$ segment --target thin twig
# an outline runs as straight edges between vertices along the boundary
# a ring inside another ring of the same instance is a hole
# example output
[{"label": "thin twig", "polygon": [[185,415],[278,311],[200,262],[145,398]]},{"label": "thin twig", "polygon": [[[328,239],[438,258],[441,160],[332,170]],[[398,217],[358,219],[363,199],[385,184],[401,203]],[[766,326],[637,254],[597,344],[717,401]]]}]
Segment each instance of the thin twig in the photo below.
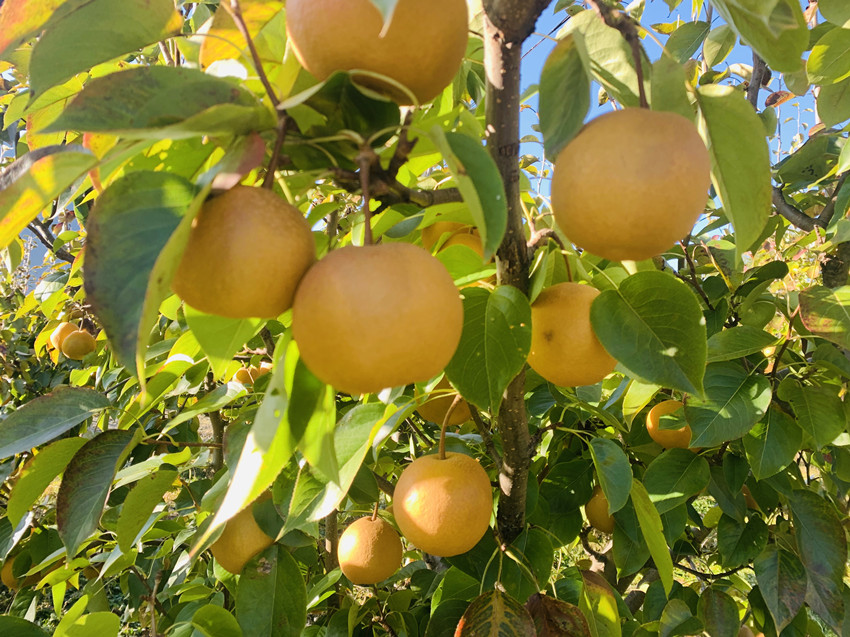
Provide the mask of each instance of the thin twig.
[{"label": "thin twig", "polygon": [[285,141],[289,119],[285,113],[280,113],[278,119],[277,134],[271,157],[267,169],[266,174],[262,183],[262,188],[270,189],[274,186],[276,172],[278,167],[283,146]]},{"label": "thin twig", "polygon": [[389,162],[386,172],[387,176],[395,180],[401,167],[406,163],[410,154],[418,141],[417,139],[409,139],[408,134],[413,118],[414,111],[412,109],[407,112],[403,121],[395,151]]},{"label": "thin twig", "polygon": [[701,579],[710,580],[722,579],[730,576],[748,567],[748,565],[743,565],[717,574],[704,572],[693,569],[674,562],[674,567],[689,573]]},{"label": "thin twig", "polygon": [[173,58],[169,49],[165,42],[160,41],[158,44],[160,51],[167,66],[175,66],[174,58]]},{"label": "thin twig", "polygon": [[446,460],[445,442],[445,438],[450,419],[452,414],[460,403],[463,397],[459,394],[456,395],[451,404],[444,417],[441,429],[439,444],[439,460]]},{"label": "thin twig", "polygon": [[752,73],[747,91],[747,98],[755,110],[758,110],[758,100],[759,94],[767,69],[767,67],[763,59],[754,51],[753,54],[753,60]]},{"label": "thin twig", "polygon": [[169,440],[156,440],[154,441],[143,441],[138,444],[153,446],[158,446],[164,444],[171,446],[190,448],[221,448],[223,444],[214,442],[206,443],[208,442],[185,442]]},{"label": "thin twig", "polygon": [[148,593],[149,600],[151,598],[160,614],[167,615],[166,611],[157,598],[143,573],[135,565],[131,565],[129,568],[136,575]]},{"label": "thin twig", "polygon": [[691,284],[692,286],[698,293],[706,304],[707,308],[712,311],[715,309],[707,296],[705,292],[699,284],[695,264],[689,252],[687,244],[683,241],[680,241],[680,244],[683,249],[684,253],[689,269],[691,277],[690,281],[677,272],[676,275],[683,280]]},{"label": "thin twig", "polygon": [[829,200],[826,204],[821,212],[817,217],[818,221],[823,224],[822,227],[828,226],[831,221],[834,214],[838,195],[850,174],[850,172],[845,172],[840,177],[833,190]]},{"label": "thin twig", "polygon": [[280,102],[263,68],[262,62],[249,31],[242,14],[239,0],[224,0],[220,5],[232,18],[237,28],[242,36],[246,41],[248,47],[257,73],[265,89],[274,108],[278,109]]},{"label": "thin twig", "polygon": [[359,166],[359,177],[363,202],[364,228],[364,245],[369,246],[373,244],[373,235],[371,225],[371,213],[370,206],[371,202],[370,193],[370,173],[374,154],[369,147],[364,147],[357,159]]},{"label": "thin twig", "polygon": [[500,467],[502,464],[502,459],[495,446],[486,425],[483,421],[477,408],[467,401],[467,405],[473,420],[478,430],[489,456],[496,466]]},{"label": "thin twig", "polygon": [[[390,205],[405,203],[411,203],[423,208],[448,203],[459,203],[463,201],[460,191],[456,188],[449,188],[434,190],[424,190],[412,189],[389,177],[387,173],[381,169],[379,164],[372,164],[370,172],[370,196],[383,204]],[[331,171],[335,182],[342,188],[351,193],[360,191],[361,187],[360,176],[355,172],[333,167]]]}]

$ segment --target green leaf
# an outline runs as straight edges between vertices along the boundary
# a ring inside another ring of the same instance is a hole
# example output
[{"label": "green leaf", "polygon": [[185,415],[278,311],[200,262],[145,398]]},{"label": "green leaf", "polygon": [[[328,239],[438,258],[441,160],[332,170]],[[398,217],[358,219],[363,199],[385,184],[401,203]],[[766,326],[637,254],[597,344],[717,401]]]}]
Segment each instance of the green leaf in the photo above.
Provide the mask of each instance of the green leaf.
[{"label": "green leaf", "polygon": [[484,250],[483,259],[489,260],[501,243],[507,226],[507,203],[504,186],[497,166],[488,152],[481,144],[479,140],[459,133],[445,132],[438,126],[434,126],[431,131],[431,138],[442,154],[445,161],[456,182],[465,203],[481,236]]},{"label": "green leaf", "polygon": [[149,475],[137,482],[127,495],[122,506],[116,529],[117,540],[120,548],[124,553],[129,553],[137,539],[139,532],[144,528],[157,504],[162,502],[164,494],[172,487],[178,476],[178,472],[169,466],[160,468],[157,472]]},{"label": "green leaf", "polygon": [[723,24],[711,30],[703,44],[703,51],[704,59],[708,67],[711,68],[723,62],[731,52],[736,42],[737,38],[734,32],[730,26]]},{"label": "green leaf", "polygon": [[659,624],[659,637],[671,637],[679,635],[694,635],[699,634],[702,630],[701,622],[693,615],[687,603],[680,599],[672,599],[666,605],[663,610]]},{"label": "green leaf", "polygon": [[217,411],[238,399],[246,396],[248,392],[242,384],[232,382],[217,386],[213,391],[206,394],[196,403],[190,408],[183,411],[173,419],[169,420],[163,429],[166,432],[180,424],[188,421],[201,414]]},{"label": "green leaf", "polygon": [[725,85],[709,85],[699,87],[697,97],[704,120],[712,167],[712,182],[719,195],[725,216],[731,221],[735,231],[736,254],[738,261],[760,238],[771,212],[771,170],[768,145],[758,116],[741,91]]},{"label": "green leaf", "polygon": [[223,376],[236,353],[240,351],[243,345],[260,331],[265,323],[265,319],[232,319],[203,313],[188,306],[183,306],[187,322],[202,348],[213,370],[215,377],[219,379]]},{"label": "green leaf", "polygon": [[844,405],[837,393],[826,386],[821,387],[804,385],[790,378],[782,381],[779,387],[779,397],[790,403],[794,411],[797,423],[811,438],[818,450],[831,444],[844,432],[846,425],[846,417],[844,411]]},{"label": "green leaf", "polygon": [[665,46],[665,50],[672,55],[676,61],[682,64],[691,58],[701,46],[709,33],[710,26],[707,22],[697,21],[695,22],[686,22],[670,35]]},{"label": "green leaf", "polygon": [[[644,568],[651,555],[642,531],[633,502],[633,498],[630,498],[626,505],[614,514],[615,524],[612,536],[613,543],[612,550],[614,561],[617,567],[618,577],[624,577],[638,572]],[[663,535],[658,536],[663,539]]]},{"label": "green leaf", "polygon": [[721,559],[721,563],[724,568],[734,568],[749,563],[765,549],[768,537],[768,528],[764,521],[759,516],[751,516],[745,524],[737,521],[724,513],[719,520],[717,528],[717,546]]},{"label": "green leaf", "polygon": [[813,47],[806,66],[809,82],[815,84],[833,84],[850,77],[850,29],[837,28],[831,30],[821,37]]},{"label": "green leaf", "polygon": [[596,470],[598,479],[609,505],[609,514],[613,514],[624,506],[628,500],[630,491],[632,487],[632,470],[627,456],[620,446],[612,440],[596,437],[591,440],[589,447]]},{"label": "green leaf", "polygon": [[382,403],[359,405],[347,412],[337,425],[333,442],[336,455],[336,463],[339,469],[336,477],[322,474],[317,468],[306,465],[302,468],[297,479],[288,509],[285,524],[282,533],[298,528],[309,522],[314,522],[326,516],[342,502],[356,476],[376,434],[386,422],[385,413],[387,409]]},{"label": "green leaf", "polygon": [[738,612],[738,605],[732,597],[718,588],[712,586],[705,589],[700,595],[697,610],[698,617],[702,622],[707,633],[713,637],[737,637],[739,633],[740,623]]},{"label": "green leaf", "polygon": [[307,595],[305,583],[298,564],[286,548],[280,545],[275,545],[256,556],[253,561],[263,560],[263,568],[248,568],[244,569],[236,591],[236,615],[244,637],[299,637],[306,623],[307,617]]},{"label": "green leaf", "polygon": [[698,300],[689,288],[669,275],[656,271],[643,271],[624,279],[617,290],[604,290],[591,305],[591,322],[595,333],[604,347],[632,375],[657,384],[691,393],[701,393],[705,369],[706,335],[702,312]]},{"label": "green leaf", "polygon": [[650,495],[645,487],[637,480],[633,480],[631,492],[632,500],[640,527],[668,597],[674,584],[672,559],[663,532],[663,528],[657,505],[653,506]]},{"label": "green leaf", "polygon": [[669,512],[699,493],[710,481],[709,465],[706,459],[686,449],[673,448],[665,451],[650,463],[643,478],[643,482],[650,499],[660,514]]},{"label": "green leaf", "polygon": [[805,568],[796,554],[772,543],[754,561],[753,566],[761,594],[773,619],[777,632],[781,633],[783,629],[791,623],[803,606],[805,600],[807,585],[807,578]]},{"label": "green leaf", "polygon": [[460,620],[469,605],[469,602],[458,600],[449,600],[432,609],[433,610],[423,637],[443,637],[447,635],[453,635]]},{"label": "green leaf", "polygon": [[823,86],[820,90],[817,99],[817,110],[818,114],[825,126],[830,127],[850,119],[850,77],[838,83]]},{"label": "green leaf", "polygon": [[789,500],[793,517],[798,552],[808,577],[806,600],[811,609],[840,635],[845,611],[842,597],[844,588],[843,577],[848,554],[846,536],[841,522],[833,506],[813,492],[806,490],[795,490]]},{"label": "green leaf", "polygon": [[20,617],[9,615],[0,615],[0,634],[18,637],[49,637],[48,633],[43,630],[38,626]]},{"label": "green leaf", "polygon": [[800,317],[805,327],[814,334],[832,342],[845,349],[850,349],[850,285],[834,289],[818,286],[801,291],[799,295]]},{"label": "green leaf", "polygon": [[843,0],[820,0],[818,6],[819,10],[826,20],[836,25],[846,27],[850,27],[850,6]]},{"label": "green leaf", "polygon": [[[575,43],[584,63],[584,68],[588,70],[596,81],[600,83],[607,93],[624,106],[629,107],[636,107],[640,105],[637,74],[634,65],[634,60],[631,48],[618,30],[608,26],[592,11],[582,11],[567,22],[566,29],[575,39]],[[643,65],[645,70],[650,68],[648,62]],[[650,77],[644,77],[645,81],[649,81]]]},{"label": "green leaf", "polygon": [[581,571],[583,587],[579,605],[587,620],[592,634],[598,637],[621,637],[622,630],[616,594],[606,580],[599,573],[592,571]]},{"label": "green leaf", "polygon": [[86,443],[75,455],[67,467],[57,496],[56,517],[59,533],[70,557],[75,556],[82,542],[96,531],[115,473],[137,442],[142,430],[111,430],[101,433]]},{"label": "green leaf", "polygon": [[740,364],[727,362],[709,364],[706,369],[705,382],[705,397],[687,396],[685,403],[685,417],[692,430],[691,448],[712,447],[741,437],[749,431],[765,414],[771,401],[771,389],[769,379],[756,370],[749,374]]},{"label": "green leaf", "polygon": [[785,73],[793,72],[801,68],[801,56],[808,46],[809,34],[800,4],[795,0],[781,0],[763,3],[746,0],[712,0],[712,4],[725,21],[739,33],[743,42],[749,46],[763,58],[771,69]]},{"label": "green leaf", "polygon": [[448,378],[464,397],[482,409],[498,413],[504,390],[523,368],[531,345],[531,309],[527,298],[513,286],[501,286],[492,292],[478,288],[463,289],[464,325],[459,346],[446,368]]},{"label": "green leaf", "polygon": [[502,635],[510,635],[514,637],[536,637],[536,631],[533,620],[523,605],[509,596],[496,589],[483,594],[471,603],[458,624],[454,637],[498,637]]},{"label": "green leaf", "polygon": [[688,83],[683,66],[668,56],[663,55],[652,65],[651,93],[650,91],[652,109],[658,111],[675,112],[690,120],[694,118],[694,109],[691,104],[688,95]]},{"label": "green leaf", "polygon": [[771,407],[764,419],[753,427],[743,440],[748,460],[751,466],[754,477],[759,481],[776,474],[791,463],[802,445],[802,430],[794,419],[776,407]]},{"label": "green leaf", "polygon": [[54,146],[40,148],[24,155],[5,169],[0,178],[0,249],[7,247],[27,226],[44,209],[97,163],[97,159],[82,147],[70,145],[58,147]]},{"label": "green leaf", "polygon": [[62,473],[76,452],[87,442],[85,438],[75,437],[58,440],[39,451],[24,467],[17,481],[14,485],[8,501],[6,513],[11,523],[16,526],[31,507],[55,478]]},{"label": "green leaf", "polygon": [[777,338],[768,332],[751,326],[740,325],[735,327],[718,332],[710,337],[707,344],[708,349],[707,362],[711,363],[738,359],[758,352],[777,343]]},{"label": "green leaf", "polygon": [[108,61],[180,33],[182,26],[182,17],[176,10],[172,0],[92,0],[64,13],[61,18],[51,20],[46,30],[33,48],[30,64],[31,87],[33,95],[40,95],[45,91],[100,63]]},{"label": "green leaf", "polygon": [[570,34],[563,38],[548,57],[541,72],[539,92],[539,117],[546,155],[551,158],[556,158],[560,152],[579,131],[590,107],[590,81],[575,41],[574,35]]},{"label": "green leaf", "polygon": [[230,612],[219,606],[209,604],[200,607],[192,616],[191,624],[195,629],[195,633],[199,634],[203,637],[243,637],[242,631],[237,621]]},{"label": "green leaf", "polygon": [[71,624],[67,625],[61,632],[58,627],[53,637],[92,637],[96,635],[98,637],[117,637],[121,627],[119,618],[116,614],[106,611],[100,611],[83,615]]},{"label": "green leaf", "polygon": [[[89,216],[85,273],[84,280],[86,295],[107,333],[117,358],[131,372],[143,377],[144,355],[150,331],[160,303],[168,294],[168,286],[177,264],[176,259],[166,248],[189,210],[196,194],[195,187],[185,179],[162,172],[136,172],[114,181],[101,195]],[[171,262],[165,265],[160,262],[161,258]]]},{"label": "green leaf", "polygon": [[110,406],[108,399],[103,395],[93,390],[81,388],[61,387],[48,394],[31,400],[10,414],[0,422],[0,460],[38,446],[63,434],[91,417],[97,412]]},{"label": "green leaf", "polygon": [[156,139],[176,139],[206,135],[239,135],[274,127],[273,115],[250,93],[228,80],[214,77],[194,69],[158,66],[131,69],[91,80],[57,120],[42,132],[52,132],[68,130],[117,134],[125,138]]}]

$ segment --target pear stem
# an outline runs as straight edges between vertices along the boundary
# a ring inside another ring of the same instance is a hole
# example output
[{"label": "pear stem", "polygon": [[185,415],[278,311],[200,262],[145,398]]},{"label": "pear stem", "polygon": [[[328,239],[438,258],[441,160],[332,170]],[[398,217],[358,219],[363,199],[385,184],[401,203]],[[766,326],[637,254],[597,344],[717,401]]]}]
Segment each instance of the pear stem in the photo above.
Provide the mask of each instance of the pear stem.
[{"label": "pear stem", "polygon": [[379,507],[379,501],[375,501],[377,502],[374,505],[374,506],[372,514],[371,519],[373,522],[377,520]]},{"label": "pear stem", "polygon": [[364,245],[368,246],[373,244],[373,237],[371,225],[370,196],[370,170],[372,162],[370,148],[364,147],[357,160],[360,168],[359,173],[363,204],[364,226]]},{"label": "pear stem", "polygon": [[446,433],[449,421],[452,414],[462,399],[459,393],[455,398],[447,411],[442,424],[439,443],[439,460],[446,460],[445,441]]}]

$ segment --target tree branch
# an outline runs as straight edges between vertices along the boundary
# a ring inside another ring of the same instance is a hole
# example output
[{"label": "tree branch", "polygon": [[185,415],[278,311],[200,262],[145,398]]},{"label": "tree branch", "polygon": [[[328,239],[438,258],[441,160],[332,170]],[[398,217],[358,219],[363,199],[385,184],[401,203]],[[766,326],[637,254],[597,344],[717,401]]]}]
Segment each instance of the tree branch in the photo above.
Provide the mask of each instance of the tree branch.
[{"label": "tree branch", "polygon": [[747,98],[755,110],[758,111],[758,99],[760,90],[768,71],[765,63],[755,51],[753,53],[753,60],[752,75],[747,90]]},{"label": "tree branch", "polygon": [[47,226],[39,219],[35,217],[28,227],[44,246],[59,259],[70,263],[74,263],[74,256],[63,248],[54,251],[55,237]]},{"label": "tree branch", "polygon": [[[497,274],[500,285],[512,285],[527,295],[529,278],[529,259],[520,196],[519,171],[519,125],[521,48],[515,38],[528,24],[516,24],[515,28],[503,31],[496,24],[503,26],[507,13],[515,20],[524,15],[532,26],[538,14],[534,10],[542,10],[549,2],[499,2],[495,0],[484,5],[494,12],[493,20],[488,12],[484,19],[484,55],[486,78],[486,111],[487,147],[499,170],[505,189],[508,216],[506,233],[497,253]],[[499,478],[500,493],[497,516],[498,529],[502,543],[509,544],[524,530],[528,473],[530,462],[529,446],[530,440],[524,396],[525,374],[523,370],[509,385],[505,392],[496,420],[502,437],[503,454]]]},{"label": "tree branch", "polygon": [[772,193],[772,202],[778,212],[791,223],[797,227],[807,232],[813,231],[815,227],[825,228],[827,224],[820,219],[810,217],[796,207],[787,200],[781,187],[774,185]]},{"label": "tree branch", "polygon": [[[274,108],[277,109],[280,103],[278,98],[264,70],[261,59],[249,31],[242,14],[239,0],[223,0],[220,5],[231,17],[240,33],[245,40],[249,49],[255,69]],[[285,113],[280,113],[279,117],[285,118]]]},{"label": "tree branch", "polygon": [[817,220],[822,223],[824,227],[828,226],[831,221],[834,214],[838,195],[850,174],[850,172],[845,172],[840,177],[833,190],[829,200],[826,204],[821,212],[817,217]]},{"label": "tree branch", "polygon": [[551,0],[484,0],[483,7],[492,25],[503,33],[506,42],[514,44],[521,43],[532,34],[538,18],[551,2]]},{"label": "tree branch", "polygon": [[481,436],[488,454],[497,467],[502,465],[502,459],[495,446],[485,423],[484,423],[478,410],[475,406],[467,402],[467,404],[473,420]]},{"label": "tree branch", "polygon": [[[370,194],[372,198],[380,202],[384,207],[404,203],[412,203],[423,208],[448,203],[458,203],[463,201],[460,191],[456,188],[449,188],[437,190],[421,190],[408,188],[392,177],[378,165],[373,164],[370,177]],[[332,169],[334,181],[342,188],[352,193],[359,192],[361,188],[359,175],[355,172],[337,168]]]}]

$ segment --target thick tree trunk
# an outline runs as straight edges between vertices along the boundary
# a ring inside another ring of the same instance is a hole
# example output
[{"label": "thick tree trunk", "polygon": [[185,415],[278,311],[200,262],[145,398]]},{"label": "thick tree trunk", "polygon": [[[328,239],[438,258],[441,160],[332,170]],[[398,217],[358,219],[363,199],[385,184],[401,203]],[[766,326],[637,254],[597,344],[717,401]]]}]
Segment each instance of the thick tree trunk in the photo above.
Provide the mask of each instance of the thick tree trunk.
[{"label": "thick tree trunk", "polygon": [[[497,253],[499,282],[503,285],[512,285],[524,293],[528,291],[529,265],[520,199],[519,172],[519,126],[520,70],[523,40],[532,32],[537,19],[550,0],[493,0],[485,3],[485,67],[487,79],[486,111],[488,148],[498,167],[504,183],[507,198],[508,220],[506,235]],[[497,520],[500,537],[505,545],[513,540],[524,530],[528,472],[530,461],[530,441],[524,395],[525,375],[523,371],[508,385],[497,419],[504,450],[499,478],[500,492]]]}]

